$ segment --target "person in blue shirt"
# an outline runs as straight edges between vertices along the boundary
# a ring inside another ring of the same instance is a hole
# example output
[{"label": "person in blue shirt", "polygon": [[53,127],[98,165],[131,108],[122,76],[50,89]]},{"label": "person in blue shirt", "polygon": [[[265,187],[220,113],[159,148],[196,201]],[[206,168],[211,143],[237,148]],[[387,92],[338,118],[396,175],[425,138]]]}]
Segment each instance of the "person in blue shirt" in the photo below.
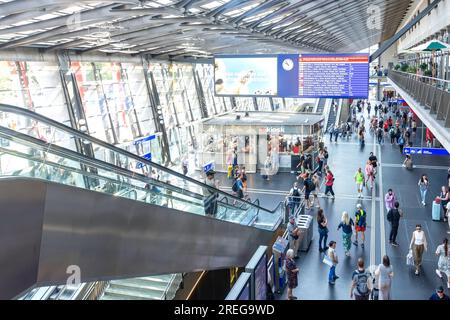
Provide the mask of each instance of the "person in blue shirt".
[{"label": "person in blue shirt", "polygon": [[438,300],[436,301],[446,300],[446,301],[450,300],[450,297],[444,293],[444,290],[442,286],[439,286],[436,290],[436,292],[432,294],[429,300]]}]

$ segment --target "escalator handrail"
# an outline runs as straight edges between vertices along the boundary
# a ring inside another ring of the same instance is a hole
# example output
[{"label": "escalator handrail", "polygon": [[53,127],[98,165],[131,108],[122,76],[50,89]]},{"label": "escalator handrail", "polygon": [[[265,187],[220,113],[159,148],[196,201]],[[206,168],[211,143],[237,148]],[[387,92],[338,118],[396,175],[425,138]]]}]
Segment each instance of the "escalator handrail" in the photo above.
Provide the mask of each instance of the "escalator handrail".
[{"label": "escalator handrail", "polygon": [[[87,171],[83,171],[79,169],[56,163],[37,157],[27,157],[22,153],[17,151],[9,150],[5,153],[21,158],[25,158],[29,160],[53,167],[55,167],[69,171],[72,173],[74,173],[88,177],[97,179],[102,180],[116,184],[120,181],[115,180],[109,177],[98,175],[94,173]],[[161,195],[153,191],[138,187],[131,184],[127,182],[120,182],[122,184],[128,186],[125,192],[130,192],[132,189],[135,193],[137,189],[138,190],[145,192],[148,194]],[[164,194],[164,196],[170,199],[199,206],[204,204],[198,203],[171,195]],[[120,190],[115,193],[116,196],[119,196],[125,190]],[[0,125],[0,137],[2,127]],[[38,177],[29,177],[33,178],[40,179]],[[18,175],[13,175],[10,177],[15,177]],[[1,146],[0,150],[2,150]]]},{"label": "escalator handrail", "polygon": [[[24,141],[44,152],[51,152],[57,154],[57,155],[83,164],[89,166],[93,166],[105,170],[116,172],[131,179],[137,180],[143,183],[148,182],[148,177],[128,170],[124,168],[116,166],[113,164],[83,155],[74,151],[54,144],[50,144],[41,140],[2,126],[0,126],[0,137],[3,135],[12,136],[11,140],[14,141],[14,138]],[[188,195],[198,200],[202,200],[203,196],[188,190],[185,190],[169,184],[164,184],[157,180],[151,179],[151,181],[157,186],[166,189],[171,189],[170,186],[177,193]],[[202,206],[203,204],[199,203],[195,203],[190,200],[164,194],[165,197],[183,202]],[[62,165],[58,165],[58,166],[80,174],[92,176],[92,172],[78,172],[76,168],[72,168]],[[116,182],[112,178],[96,175],[94,176],[104,180]],[[224,206],[239,210],[241,209],[228,203],[220,202]],[[52,164],[50,161],[40,161],[32,157],[33,161]],[[136,189],[142,189],[136,186],[132,186]],[[126,185],[130,185],[127,181]],[[182,192],[176,190],[178,189]]]},{"label": "escalator handrail", "polygon": [[249,205],[273,214],[278,211],[279,204],[275,209],[271,210],[252,203],[250,201],[244,200],[199,181],[170,169],[146,159],[143,158],[126,150],[122,149],[96,138],[65,125],[59,122],[23,108],[6,104],[0,103],[0,111],[22,115],[44,123],[69,133],[81,139],[87,140],[98,145],[128,157],[152,167],[168,173],[197,185],[204,189],[207,189],[215,193],[230,197],[241,202],[245,202]]}]

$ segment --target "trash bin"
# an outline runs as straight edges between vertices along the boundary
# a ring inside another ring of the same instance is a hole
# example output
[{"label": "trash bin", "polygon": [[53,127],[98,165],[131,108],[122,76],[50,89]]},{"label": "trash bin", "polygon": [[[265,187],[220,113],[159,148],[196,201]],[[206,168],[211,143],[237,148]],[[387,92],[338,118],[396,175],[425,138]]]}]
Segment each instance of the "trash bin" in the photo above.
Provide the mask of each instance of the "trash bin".
[{"label": "trash bin", "polygon": [[312,240],[313,234],[313,217],[309,215],[299,215],[298,217],[297,224],[298,226],[301,230],[301,236],[299,248],[302,251],[308,251],[310,245]]}]

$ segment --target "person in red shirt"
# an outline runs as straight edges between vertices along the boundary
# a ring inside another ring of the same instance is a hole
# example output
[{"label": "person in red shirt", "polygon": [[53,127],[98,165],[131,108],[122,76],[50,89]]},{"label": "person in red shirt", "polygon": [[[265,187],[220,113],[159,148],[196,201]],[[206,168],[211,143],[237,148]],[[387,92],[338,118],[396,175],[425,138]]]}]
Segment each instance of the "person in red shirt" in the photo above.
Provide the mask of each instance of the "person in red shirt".
[{"label": "person in red shirt", "polygon": [[332,198],[333,198],[334,200],[335,196],[333,189],[334,177],[331,171],[332,170],[327,170],[327,173],[325,179],[325,186],[326,186],[325,190],[325,194],[327,197],[330,192]]}]

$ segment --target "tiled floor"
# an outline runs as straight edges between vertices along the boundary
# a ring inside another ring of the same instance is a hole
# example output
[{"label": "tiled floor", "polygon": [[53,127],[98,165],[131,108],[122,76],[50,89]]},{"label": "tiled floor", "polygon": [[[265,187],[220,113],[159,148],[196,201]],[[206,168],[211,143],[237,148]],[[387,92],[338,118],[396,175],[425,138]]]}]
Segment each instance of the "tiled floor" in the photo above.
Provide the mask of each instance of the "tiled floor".
[{"label": "tiled floor", "polygon": [[[351,274],[356,267],[356,262],[359,257],[364,257],[367,266],[380,264],[383,253],[389,255],[395,273],[392,288],[393,299],[427,299],[438,284],[446,285],[434,273],[437,263],[437,258],[434,254],[437,246],[447,234],[447,223],[431,221],[431,202],[438,193],[441,185],[445,184],[447,173],[446,167],[450,167],[450,160],[446,157],[417,156],[413,158],[415,164],[420,166],[409,171],[400,166],[405,157],[398,151],[398,146],[388,143],[380,145],[376,144],[372,136],[367,134],[365,148],[359,146],[355,135],[349,140],[340,140],[331,143],[325,139],[330,154],[329,165],[336,178],[334,188],[336,200],[321,198],[320,202],[329,221],[329,230],[328,241],[333,240],[337,241],[337,252],[340,259],[336,272],[340,277],[334,286],[329,286],[327,281],[328,267],[321,262],[323,255],[318,250],[318,241],[317,224],[314,220],[314,237],[308,252],[301,252],[298,264],[300,269],[298,286],[293,293],[300,299],[350,299]],[[263,180],[259,174],[249,175],[248,189],[251,199],[259,198],[263,207],[272,208],[285,197],[295,179],[294,174],[280,173],[268,181]],[[357,202],[361,203],[367,212],[368,228],[366,232],[366,248],[352,246],[351,257],[345,257],[342,245],[341,233],[337,229],[343,210],[347,210],[353,218]],[[365,189],[365,199],[360,201],[356,196],[356,187],[353,177],[358,167],[363,168],[371,150],[375,153],[382,164],[377,178],[373,199],[370,189]],[[406,265],[405,261],[412,232],[417,223],[422,224],[429,241],[428,252],[424,254],[423,271],[419,276],[414,275],[414,270]],[[387,221],[383,198],[389,188],[393,189],[405,214],[401,221],[398,236],[399,247],[392,247],[388,242],[390,227]],[[421,206],[417,184],[421,173],[427,173],[431,183],[426,207]],[[222,174],[216,174],[223,188],[230,189],[232,183]],[[420,145],[421,134],[417,134],[415,145]],[[277,298],[286,299],[286,290]],[[317,208],[308,213],[315,216]]]}]

